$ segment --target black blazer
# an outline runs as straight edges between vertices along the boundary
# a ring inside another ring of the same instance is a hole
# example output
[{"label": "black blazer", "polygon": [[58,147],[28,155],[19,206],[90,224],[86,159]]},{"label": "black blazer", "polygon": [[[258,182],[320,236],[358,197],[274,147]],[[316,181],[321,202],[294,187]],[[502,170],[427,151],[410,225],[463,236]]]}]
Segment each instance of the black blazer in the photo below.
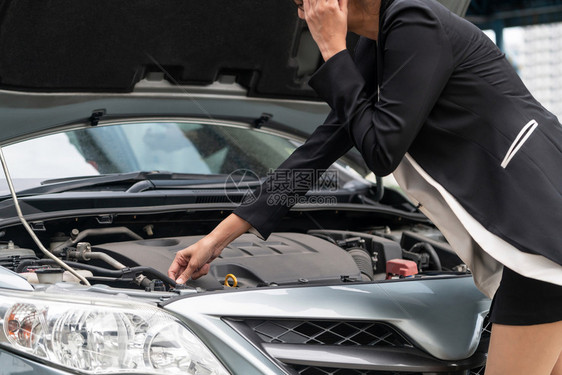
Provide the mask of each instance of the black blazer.
[{"label": "black blazer", "polygon": [[[354,59],[347,49],[332,57],[312,77],[310,84],[333,110],[325,121],[279,168],[284,169],[325,169],[354,146],[359,150],[370,169],[377,175],[384,176],[396,170],[408,157],[408,176],[418,173],[439,188],[431,194],[450,194],[465,213],[452,212],[459,218],[466,213],[489,233],[472,232],[470,225],[460,219],[460,223],[475,241],[474,247],[484,251],[494,259],[517,271],[535,267],[550,267],[549,282],[562,284],[562,128],[556,117],[539,104],[528,91],[513,68],[491,40],[471,23],[455,15],[433,0],[395,0],[382,15],[378,43],[363,37],[359,39]],[[239,206],[234,212],[249,222],[263,237],[267,237],[290,207],[268,202],[271,191],[261,191],[259,199],[252,204]],[[420,202],[428,215],[440,229],[441,216],[434,201],[414,192],[412,199]],[[267,186],[276,186],[276,192],[293,193],[273,180]],[[502,243],[491,245],[482,239],[489,234]],[[454,247],[456,242],[450,229],[444,234]],[[542,278],[541,272],[531,271],[529,277]],[[495,250],[504,243],[501,254]]]}]

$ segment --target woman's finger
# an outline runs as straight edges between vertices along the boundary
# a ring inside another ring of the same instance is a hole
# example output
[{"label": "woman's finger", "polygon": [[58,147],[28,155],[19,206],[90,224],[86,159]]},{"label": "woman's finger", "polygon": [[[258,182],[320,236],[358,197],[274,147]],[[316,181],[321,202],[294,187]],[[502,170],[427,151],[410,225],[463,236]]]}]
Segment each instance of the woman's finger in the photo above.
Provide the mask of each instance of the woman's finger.
[{"label": "woman's finger", "polygon": [[196,261],[196,259],[192,257],[182,273],[181,274],[176,281],[179,284],[183,284],[191,278],[193,274],[197,272],[201,267],[200,263]]},{"label": "woman's finger", "polygon": [[191,275],[191,279],[195,280],[205,275],[209,272],[210,268],[210,264],[206,264],[196,271]]},{"label": "woman's finger", "polygon": [[340,10],[345,12],[347,14],[348,5],[348,1],[350,0],[339,0],[339,2]]},{"label": "woman's finger", "polygon": [[173,261],[168,270],[168,276],[174,279],[175,280],[178,275],[182,273],[186,266],[188,262],[182,255],[181,251],[177,253]]},{"label": "woman's finger", "polygon": [[174,262],[170,267],[167,273],[169,277],[175,280],[177,276],[177,274],[181,272],[180,269],[179,265],[178,265]]},{"label": "woman's finger", "polygon": [[338,0],[322,0],[318,5],[325,9],[333,8],[335,9],[339,9],[339,4]]},{"label": "woman's finger", "polygon": [[303,0],[303,8],[305,15],[308,14],[310,14],[311,9],[313,0]]}]

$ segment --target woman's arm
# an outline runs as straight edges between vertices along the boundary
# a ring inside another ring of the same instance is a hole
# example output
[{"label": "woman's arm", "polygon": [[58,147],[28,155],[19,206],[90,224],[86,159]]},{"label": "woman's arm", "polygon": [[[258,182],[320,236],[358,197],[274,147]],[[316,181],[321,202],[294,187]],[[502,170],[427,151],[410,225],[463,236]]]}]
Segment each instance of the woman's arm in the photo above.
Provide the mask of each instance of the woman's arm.
[{"label": "woman's arm", "polygon": [[[174,279],[179,283],[184,283],[191,278],[195,279],[208,273],[210,267],[209,263],[216,258],[229,243],[253,227],[263,239],[268,237],[279,221],[291,207],[287,202],[273,202],[268,198],[273,194],[303,195],[307,192],[300,190],[296,193],[293,188],[277,178],[278,174],[273,173],[253,194],[259,198],[250,204],[242,204],[210,233],[196,243],[178,252],[168,271],[168,276]],[[335,119],[335,114],[331,113],[324,124],[318,127],[305,143],[296,150],[277,170],[312,170],[325,169],[352,147],[352,143],[346,130],[337,124],[328,124]]]},{"label": "woman's arm", "polygon": [[[242,204],[210,233],[196,243],[178,252],[168,271],[168,276],[174,279],[180,284],[185,282],[191,278],[195,279],[208,273],[210,262],[220,255],[221,251],[232,241],[253,227],[262,238],[267,238],[281,219],[291,207],[288,201],[273,201],[268,198],[274,194],[285,194],[292,197],[305,195],[306,191],[302,189],[295,191],[293,184],[286,185],[286,180],[277,178],[278,174],[274,173],[253,193],[259,198],[250,204]],[[353,146],[348,133],[340,124],[327,124],[320,125],[309,139],[292,154],[276,171],[321,170],[328,168],[332,163],[344,154]],[[327,117],[327,121],[335,119],[333,114]],[[309,190],[315,181],[310,181]]]},{"label": "woman's arm", "polygon": [[[249,222],[262,238],[267,238],[296,201],[314,187],[317,181],[313,179],[299,181],[299,189],[295,189],[295,183],[299,173],[312,175],[310,172],[324,171],[340,157],[352,148],[352,143],[347,131],[338,124],[325,123],[317,128],[305,143],[295,150],[291,156],[282,163],[253,194],[259,198],[250,204],[241,204],[234,213]],[[333,115],[327,119],[335,119]],[[318,173],[312,173],[315,177]]]},{"label": "woman's arm", "polygon": [[377,175],[383,176],[392,172],[398,165],[414,140],[444,88],[454,68],[452,49],[447,35],[435,13],[426,5],[421,2],[397,4],[387,10],[378,38],[382,49],[382,69],[380,81],[379,101],[374,101],[365,89],[365,80],[360,72],[363,62],[358,60],[354,62],[347,50],[339,52],[327,61],[315,74],[310,81],[310,85],[334,110],[340,123],[347,127],[354,144],[361,153],[369,168]]},{"label": "woman's arm", "polygon": [[[286,180],[280,180],[276,171],[315,170],[326,170],[337,160],[348,152],[353,146],[353,142],[350,136],[347,126],[342,126],[338,119],[336,112],[332,110],[322,125],[318,127],[305,143],[300,147],[270,175],[269,179],[256,190],[254,195],[259,198],[251,204],[238,206],[234,213],[249,222],[262,238],[267,238],[278,225],[280,220],[284,217],[291,207],[288,201],[284,204],[274,199],[275,194],[298,198],[307,193],[302,188],[297,191],[286,184]],[[363,91],[372,101],[376,101],[377,90],[376,45],[374,41],[364,38],[360,38],[355,48],[354,59],[361,62],[361,66],[357,68],[364,82]],[[314,181],[312,181],[308,189],[312,189]]]},{"label": "woman's arm", "polygon": [[[179,283],[183,283],[191,278],[195,279],[208,273],[210,262],[220,255],[221,251],[232,241],[250,229],[255,229],[260,237],[267,238],[276,227],[281,219],[292,208],[288,201],[282,202],[269,199],[274,194],[285,194],[291,197],[300,197],[306,193],[303,188],[296,191],[278,178],[275,172],[253,194],[259,198],[250,204],[241,205],[209,234],[195,244],[178,252],[168,271],[170,277],[176,279]],[[303,145],[298,148],[293,153],[276,171],[283,170],[287,171],[304,170],[325,170],[338,159],[350,150],[353,145],[348,129],[339,123],[335,112],[331,111],[323,125],[319,126]],[[355,58],[363,62],[359,71],[366,83],[364,88],[366,92],[373,100],[376,96],[376,52],[374,42],[367,39],[361,38],[356,47]],[[312,188],[313,180],[308,188]]]},{"label": "woman's arm", "polygon": [[232,241],[244,233],[250,228],[250,224],[236,215],[232,214],[226,218],[209,234],[194,244],[182,250],[177,253],[173,262],[168,271],[168,276],[174,279],[179,284],[183,284],[191,278],[195,279],[208,273],[209,269],[209,263],[219,256],[222,250]]}]

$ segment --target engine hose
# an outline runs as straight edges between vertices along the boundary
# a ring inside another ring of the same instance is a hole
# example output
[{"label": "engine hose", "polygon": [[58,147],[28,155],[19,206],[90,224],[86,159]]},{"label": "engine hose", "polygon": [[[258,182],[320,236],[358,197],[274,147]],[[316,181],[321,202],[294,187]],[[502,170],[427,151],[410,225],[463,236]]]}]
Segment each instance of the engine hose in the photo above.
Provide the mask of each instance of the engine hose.
[{"label": "engine hose", "polygon": [[76,272],[70,267],[65,264],[62,260],[56,257],[53,253],[46,249],[46,248],[35,233],[23,215],[16,192],[15,191],[5,158],[1,146],[0,149],[0,160],[13,201],[14,206],[18,217],[25,230],[26,230],[41,252],[46,256],[52,259],[57,265],[66,270],[75,276],[85,285],[90,286],[90,283],[81,275]]},{"label": "engine hose", "polygon": [[143,238],[129,229],[125,227],[117,227],[113,228],[105,228],[87,229],[81,232],[73,239],[71,238],[69,239],[52,250],[52,253],[59,255],[62,250],[67,247],[74,245],[89,236],[92,236],[121,234],[126,235],[135,240],[143,240]]},{"label": "engine hose", "polygon": [[[114,277],[120,277],[127,273],[142,273],[153,278],[159,279],[164,282],[174,287],[176,286],[176,282],[161,272],[151,267],[141,266],[127,268],[120,270],[110,270],[92,265],[69,261],[65,261],[66,264],[72,267],[91,271],[92,272],[101,276]],[[21,261],[16,270],[16,273],[22,273],[28,266],[35,265],[46,265],[59,264],[50,259],[41,259],[39,260],[25,260]]]},{"label": "engine hose", "polygon": [[99,252],[89,252],[69,251],[68,253],[70,257],[80,260],[86,261],[95,260],[99,260],[103,261],[114,268],[118,270],[123,269],[128,267],[126,266],[116,260],[112,257],[105,253]]},{"label": "engine hose", "polygon": [[432,245],[426,242],[418,242],[411,247],[409,251],[414,253],[418,253],[421,252],[417,249],[422,249],[426,251],[429,255],[430,259],[433,263],[436,269],[434,270],[438,271],[442,271],[442,267],[439,256]]},{"label": "engine hose", "polygon": [[362,281],[372,281],[374,278],[374,274],[373,263],[371,257],[367,251],[361,248],[352,248],[347,251],[352,257],[361,273]]}]

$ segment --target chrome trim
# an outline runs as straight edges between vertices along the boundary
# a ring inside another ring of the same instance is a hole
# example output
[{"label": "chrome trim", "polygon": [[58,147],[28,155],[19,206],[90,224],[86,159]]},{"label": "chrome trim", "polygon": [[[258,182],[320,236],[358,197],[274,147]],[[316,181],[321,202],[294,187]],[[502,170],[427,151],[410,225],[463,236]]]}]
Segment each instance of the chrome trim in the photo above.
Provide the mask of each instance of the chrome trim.
[{"label": "chrome trim", "polygon": [[286,364],[301,365],[316,367],[322,367],[385,371],[414,372],[438,372],[461,371],[484,365],[486,358],[485,353],[477,353],[465,360],[457,361],[443,361],[429,356],[418,350],[406,348],[358,347],[322,345],[274,344],[264,344],[263,347],[268,354]]}]

